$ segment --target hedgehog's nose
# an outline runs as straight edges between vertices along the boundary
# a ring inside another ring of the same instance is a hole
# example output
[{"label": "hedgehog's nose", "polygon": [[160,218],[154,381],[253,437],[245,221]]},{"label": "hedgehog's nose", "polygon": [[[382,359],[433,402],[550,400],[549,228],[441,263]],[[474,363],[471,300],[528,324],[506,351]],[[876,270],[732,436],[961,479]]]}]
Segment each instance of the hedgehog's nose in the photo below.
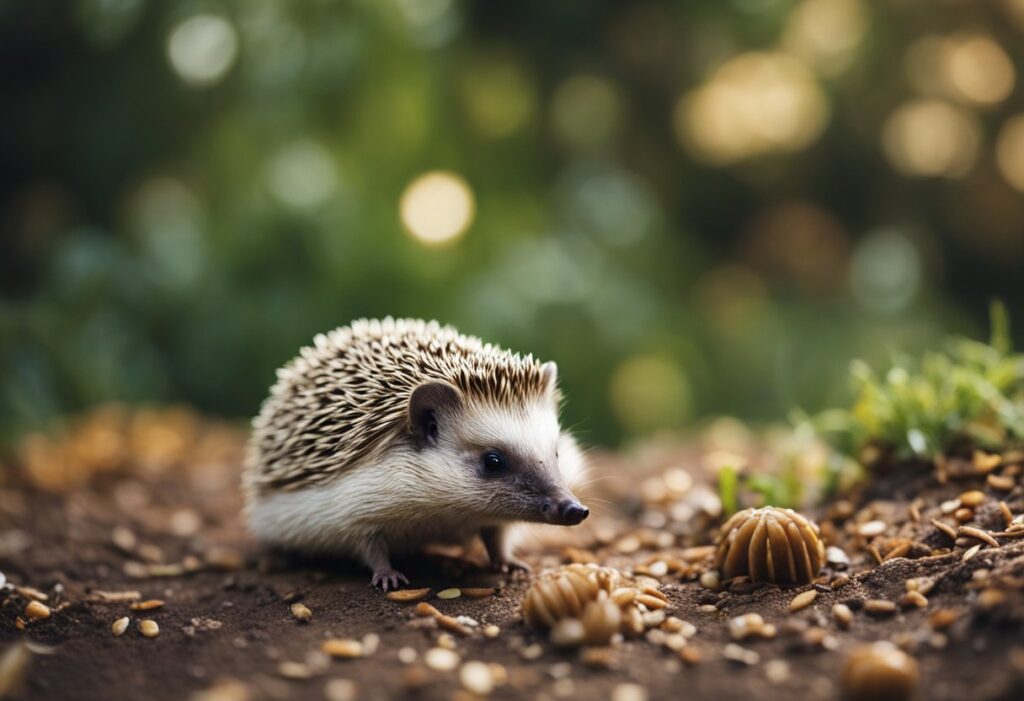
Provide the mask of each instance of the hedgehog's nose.
[{"label": "hedgehog's nose", "polygon": [[582,522],[589,514],[589,509],[578,502],[574,500],[565,500],[559,506],[559,514],[561,523],[568,525],[576,525]]}]

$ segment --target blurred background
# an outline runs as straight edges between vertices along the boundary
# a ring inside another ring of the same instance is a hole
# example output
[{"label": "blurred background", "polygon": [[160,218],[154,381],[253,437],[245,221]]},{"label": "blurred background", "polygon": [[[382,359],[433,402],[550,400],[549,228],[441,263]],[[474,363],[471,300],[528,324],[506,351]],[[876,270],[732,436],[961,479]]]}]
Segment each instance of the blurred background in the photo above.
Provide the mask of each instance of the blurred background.
[{"label": "blurred background", "polygon": [[724,413],[751,420],[779,419],[795,407],[813,411],[847,396],[849,360],[883,361],[893,349],[927,349],[950,331],[985,337],[989,299],[999,297],[1024,321],[1024,0],[725,0],[718,2],[367,0],[156,2],[152,0],[37,0],[0,3],[0,440],[7,441],[56,417],[107,401],[186,404],[228,418],[253,415],[279,367],[315,334],[363,316],[424,316],[559,363],[568,420],[588,443],[606,444]]}]

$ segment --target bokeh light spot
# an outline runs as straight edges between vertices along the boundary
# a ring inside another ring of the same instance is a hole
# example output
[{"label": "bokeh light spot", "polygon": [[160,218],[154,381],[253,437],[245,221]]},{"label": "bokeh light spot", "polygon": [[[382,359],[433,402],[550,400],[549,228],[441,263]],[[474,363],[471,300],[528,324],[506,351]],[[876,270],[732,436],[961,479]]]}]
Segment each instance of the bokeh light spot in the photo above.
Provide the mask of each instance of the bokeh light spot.
[{"label": "bokeh light spot", "polygon": [[605,145],[615,133],[622,120],[622,103],[619,93],[613,84],[605,78],[591,75],[576,75],[567,79],[556,88],[551,105],[550,119],[554,134],[560,142],[570,147],[585,150]]},{"label": "bokeh light spot", "polygon": [[998,103],[1006,99],[1013,90],[1015,79],[1013,64],[1000,46],[991,38],[984,36],[972,36],[951,40],[948,56],[948,72],[951,85],[966,101],[981,105],[989,105]]},{"label": "bokeh light spot", "polygon": [[862,0],[804,0],[791,12],[783,37],[783,47],[825,75],[835,75],[848,66],[867,29],[867,11]]},{"label": "bokeh light spot", "polygon": [[611,378],[610,389],[611,406],[621,424],[630,431],[641,433],[663,428],[677,428],[689,417],[692,409],[692,393],[689,380],[681,367],[667,358],[655,355],[639,355],[627,359],[616,368]]},{"label": "bokeh light spot", "polygon": [[674,113],[675,128],[680,142],[703,160],[720,165],[764,154],[796,152],[814,142],[824,129],[828,112],[825,97],[810,71],[800,60],[788,54],[749,52],[731,59],[714,72],[705,84],[680,99]]},{"label": "bokeh light spot", "polygon": [[441,171],[435,171],[424,174],[412,181],[403,192],[400,203],[400,217],[407,230],[416,240],[429,245],[442,245],[453,241],[462,235],[471,223],[475,213],[475,205],[472,191],[466,181],[457,174]]},{"label": "bokeh light spot", "polygon": [[168,40],[167,51],[172,67],[185,82],[195,86],[207,86],[219,82],[231,67],[235,60],[238,48],[237,34],[233,26],[223,17],[209,14],[194,15],[183,21],[172,30]]},{"label": "bokeh light spot", "polygon": [[284,203],[300,208],[312,207],[326,202],[334,193],[337,187],[337,178],[335,165],[330,155],[322,145],[310,140],[302,140],[285,147],[276,154],[267,165],[266,177],[269,188]]},{"label": "bokeh light spot", "polygon": [[980,140],[979,128],[972,116],[963,110],[941,100],[922,99],[908,102],[899,107],[887,120],[883,129],[883,146],[886,154],[895,169],[905,175],[919,177],[959,177],[968,173],[975,164]]},{"label": "bokeh light spot", "polygon": [[1006,122],[1001,129],[998,138],[996,148],[996,154],[999,170],[1008,183],[1016,189],[1024,192],[1024,114],[1019,114]]},{"label": "bokeh light spot", "polygon": [[922,275],[922,261],[916,246],[900,231],[888,228],[872,232],[860,242],[854,253],[851,268],[851,287],[853,295],[858,302],[872,311],[893,313],[906,309],[920,288]]}]

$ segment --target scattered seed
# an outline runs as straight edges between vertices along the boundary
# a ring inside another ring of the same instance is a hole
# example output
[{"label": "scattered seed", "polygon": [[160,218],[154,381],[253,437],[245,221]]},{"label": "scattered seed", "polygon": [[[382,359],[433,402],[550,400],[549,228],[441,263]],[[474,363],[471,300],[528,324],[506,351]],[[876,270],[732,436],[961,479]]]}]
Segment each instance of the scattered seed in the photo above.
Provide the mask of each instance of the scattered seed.
[{"label": "scattered seed", "polygon": [[362,642],[352,639],[346,639],[332,638],[324,641],[321,645],[321,651],[326,654],[335,658],[346,659],[359,658],[364,656],[364,648]]},{"label": "scattered seed", "polygon": [[1012,512],[1009,507],[1005,501],[1000,501],[999,506],[1000,512],[1004,520],[1007,527],[1011,525],[1013,521],[1013,516]]},{"label": "scattered seed", "polygon": [[715,570],[708,570],[701,574],[700,581],[701,586],[712,591],[717,591],[720,587],[720,578],[718,572]]},{"label": "scattered seed", "polygon": [[483,628],[483,632],[484,636],[491,639],[496,638],[500,635],[501,631],[500,627],[491,623]]},{"label": "scattered seed", "polygon": [[957,619],[959,615],[957,611],[947,608],[935,610],[929,617],[929,623],[934,630],[944,630],[952,625]]},{"label": "scattered seed", "polygon": [[884,561],[877,547],[873,544],[870,544],[867,549],[877,564],[880,564]]},{"label": "scattered seed", "polygon": [[849,575],[842,574],[835,577],[831,582],[829,586],[832,590],[836,590],[846,585],[850,580]]},{"label": "scattered seed", "polygon": [[1014,482],[1013,478],[1006,476],[1002,476],[993,474],[989,474],[986,480],[987,485],[991,488],[998,491],[1011,491],[1014,487]]},{"label": "scattered seed", "polygon": [[42,620],[50,617],[51,613],[51,609],[40,601],[32,600],[25,607],[24,614],[28,619],[35,620]]},{"label": "scattered seed", "polygon": [[888,527],[885,521],[879,520],[873,520],[860,524],[857,528],[859,535],[866,537],[872,537],[883,534]]},{"label": "scattered seed", "polygon": [[143,601],[130,604],[129,609],[137,611],[143,611],[156,609],[164,606],[164,601],[157,599],[152,599]]},{"label": "scattered seed", "polygon": [[755,665],[760,661],[760,655],[756,652],[733,643],[728,643],[724,648],[723,655],[726,659],[750,666]]},{"label": "scattered seed", "polygon": [[559,647],[574,647],[579,645],[583,642],[586,632],[582,622],[578,619],[572,618],[566,618],[559,621],[551,628],[550,637],[552,644]]},{"label": "scattered seed", "polygon": [[416,661],[418,654],[415,648],[406,646],[399,649],[397,654],[398,660],[404,664],[410,664]]},{"label": "scattered seed", "polygon": [[961,526],[959,529],[959,534],[979,540],[993,547],[999,548],[999,543],[988,533],[978,528],[967,526]]},{"label": "scattered seed", "polygon": [[869,599],[864,604],[864,610],[868,613],[880,615],[890,615],[896,611],[896,606],[894,602],[888,600],[878,599]]},{"label": "scattered seed", "polygon": [[114,621],[111,626],[112,634],[116,637],[120,637],[126,632],[130,622],[130,618],[126,616]]},{"label": "scattered seed", "polygon": [[154,638],[158,636],[160,632],[157,622],[151,619],[142,619],[139,624],[139,630],[144,637],[150,638]]},{"label": "scattered seed", "polygon": [[649,696],[646,688],[637,684],[629,683],[617,684],[612,690],[611,695],[611,701],[647,701]]},{"label": "scattered seed", "polygon": [[908,511],[911,518],[914,522],[919,522],[921,519],[920,507],[915,499],[908,507]]},{"label": "scattered seed", "polygon": [[462,665],[459,672],[460,681],[464,689],[477,696],[487,696],[494,690],[495,682],[491,666],[481,661],[470,661]]},{"label": "scattered seed", "polygon": [[697,610],[702,613],[717,613],[718,609],[715,605],[711,604],[704,604],[699,606]]},{"label": "scattered seed", "polygon": [[313,615],[312,611],[305,605],[301,603],[295,603],[290,606],[291,613],[295,619],[301,622],[308,622],[312,619]]},{"label": "scattered seed", "polygon": [[967,507],[975,508],[983,503],[986,497],[983,491],[973,490],[962,493],[959,497],[962,504]]},{"label": "scattered seed", "polygon": [[969,560],[975,556],[980,550],[982,546],[980,543],[971,547],[964,552],[962,557],[962,561],[965,562]]},{"label": "scattered seed", "polygon": [[387,599],[399,602],[411,602],[420,600],[426,597],[430,592],[430,588],[422,588],[418,589],[409,589],[397,590],[389,592],[385,595]]},{"label": "scattered seed", "polygon": [[642,604],[649,609],[662,609],[667,606],[667,602],[659,597],[644,593],[637,595],[635,601],[640,604]]},{"label": "scattered seed", "polygon": [[445,632],[438,635],[436,642],[437,646],[449,650],[457,650],[457,643],[454,637],[449,633]]},{"label": "scattered seed", "polygon": [[951,526],[936,519],[931,519],[931,524],[940,531],[946,535],[951,539],[955,541],[958,536],[957,531]]},{"label": "scattered seed", "polygon": [[435,647],[428,650],[424,655],[424,664],[431,669],[438,671],[452,671],[460,664],[460,657],[456,652],[442,648]]},{"label": "scattered seed", "polygon": [[911,697],[917,684],[918,668],[916,661],[890,642],[885,641],[857,647],[845,661],[841,673],[842,697],[851,701],[876,701],[883,698],[892,701],[903,701]]},{"label": "scattered seed", "polygon": [[312,678],[313,673],[309,666],[300,662],[290,661],[283,661],[278,666],[278,673],[283,677],[290,679],[295,679],[299,680]]},{"label": "scattered seed", "polygon": [[828,546],[826,549],[826,560],[829,564],[847,567],[850,565],[850,559],[846,552],[842,549],[836,546]]},{"label": "scattered seed", "polygon": [[102,591],[93,591],[87,598],[87,600],[108,603],[119,603],[137,601],[141,599],[141,593],[137,591],[120,591],[116,592]]},{"label": "scattered seed", "polygon": [[638,593],[637,590],[631,587],[624,587],[616,589],[612,592],[611,597],[615,604],[622,607],[632,603]]},{"label": "scattered seed", "polygon": [[781,684],[787,682],[791,676],[791,672],[789,664],[785,660],[775,659],[766,663],[765,668],[765,674],[770,683]]},{"label": "scattered seed", "polygon": [[446,600],[458,598],[462,595],[462,591],[458,588],[450,588],[437,592],[437,598]]},{"label": "scattered seed", "polygon": [[491,596],[495,593],[495,588],[461,588],[462,595],[471,598],[485,598]]},{"label": "scattered seed", "polygon": [[884,562],[897,558],[903,557],[909,553],[912,547],[912,543],[908,542],[903,542],[892,549],[884,556],[883,561]]},{"label": "scattered seed", "polygon": [[967,522],[973,519],[974,515],[974,511],[968,508],[962,507],[953,512],[954,518],[961,523]]},{"label": "scattered seed", "polygon": [[472,632],[470,628],[462,624],[458,619],[448,615],[442,614],[436,617],[438,624],[443,628],[462,636],[468,636],[472,634]]},{"label": "scattered seed", "polygon": [[953,499],[942,502],[940,505],[940,509],[943,514],[949,514],[953,513],[956,509],[960,508],[961,504],[959,499]]},{"label": "scattered seed", "polygon": [[685,646],[679,653],[680,659],[685,663],[692,666],[697,664],[700,662],[701,658],[700,652],[694,647],[690,646]]},{"label": "scattered seed", "polygon": [[[358,694],[358,689],[356,685],[352,680],[341,678],[329,680],[325,685],[323,690],[325,701],[356,701]],[[248,698],[248,692],[247,692],[244,698]]]},{"label": "scattered seed", "polygon": [[817,596],[817,590],[811,589],[796,595],[791,601],[789,605],[789,612],[796,612],[801,610],[813,603]]},{"label": "scattered seed", "polygon": [[1005,603],[1006,599],[1006,593],[1000,590],[992,588],[987,588],[979,593],[976,603],[979,608],[984,611],[991,611],[999,607]]},{"label": "scattered seed", "polygon": [[909,591],[900,598],[900,606],[907,607],[913,606],[922,609],[928,607],[928,599],[918,591]]},{"label": "scattered seed", "polygon": [[837,623],[841,628],[846,629],[850,626],[853,616],[851,609],[845,604],[841,603],[838,603],[832,606],[832,614]]},{"label": "scattered seed", "polygon": [[417,616],[426,617],[436,617],[443,615],[440,611],[430,604],[425,602],[419,602],[415,608],[415,612]]}]

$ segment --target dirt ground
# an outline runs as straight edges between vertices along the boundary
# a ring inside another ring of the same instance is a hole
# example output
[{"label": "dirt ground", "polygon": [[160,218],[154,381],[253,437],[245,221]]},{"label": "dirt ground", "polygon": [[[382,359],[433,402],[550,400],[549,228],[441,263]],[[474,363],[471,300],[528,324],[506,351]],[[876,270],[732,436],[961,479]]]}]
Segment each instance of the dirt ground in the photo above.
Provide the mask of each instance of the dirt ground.
[{"label": "dirt ground", "polygon": [[[596,470],[609,476],[593,501],[597,512],[574,536],[578,552],[541,539],[524,554],[536,571],[585,557],[624,570],[681,562],[680,569],[657,577],[669,601],[667,613],[695,625],[686,661],[651,635],[632,637],[585,660],[577,650],[555,649],[545,633],[527,628],[519,611],[530,577],[500,577],[438,554],[400,565],[416,586],[433,588],[428,601],[446,614],[469,617],[469,635],[450,635],[414,613],[415,604],[394,602],[368,587],[368,573],[348,563],[303,561],[261,551],[244,533],[237,487],[238,453],[232,448],[199,458],[161,461],[159,455],[114,469],[93,471],[73,484],[33,472],[8,467],[0,494],[0,569],[6,577],[0,620],[0,689],[20,678],[12,699],[310,699],[473,698],[461,686],[458,668],[444,672],[424,665],[424,653],[439,644],[453,646],[460,659],[498,663],[503,671],[491,698],[686,698],[834,699],[840,696],[840,667],[849,652],[864,642],[891,639],[913,655],[921,670],[915,699],[1020,699],[1024,686],[1024,538],[1004,535],[996,548],[962,536],[956,544],[929,522],[934,518],[953,523],[950,500],[976,488],[985,494],[968,523],[993,533],[1007,532],[1002,501],[1014,516],[1024,512],[1020,465],[1001,465],[991,473],[1008,478],[995,490],[968,460],[959,460],[943,485],[932,469],[908,468],[880,478],[859,495],[815,512],[828,544],[842,547],[851,564],[828,565],[816,584],[793,588],[737,586],[714,592],[697,581],[708,563],[686,560],[712,537],[717,523],[714,494],[701,486],[695,456],[684,449],[655,459],[599,458]],[[778,630],[772,639],[732,640],[729,619],[755,611]],[[371,653],[360,659],[328,659],[319,649],[327,638],[357,638]],[[435,592],[449,587],[498,586],[494,596],[441,600]],[[927,583],[927,607],[902,604],[908,578]],[[637,497],[635,473],[662,480],[670,488]],[[52,615],[39,621],[25,618],[30,599],[43,598]],[[844,631],[830,612],[836,602],[850,605],[854,622]],[[815,602],[796,613],[787,609],[796,593],[816,588]],[[874,598],[897,603],[892,614],[869,614],[863,605]],[[165,601],[160,608],[138,612],[117,598]],[[147,617],[159,625],[159,637],[144,638],[137,623]],[[296,601],[312,610],[312,621],[300,623],[290,611]],[[127,633],[115,638],[110,625],[123,615],[132,618]],[[481,631],[492,623],[501,629],[493,639]],[[883,522],[880,534],[864,523]]]}]

